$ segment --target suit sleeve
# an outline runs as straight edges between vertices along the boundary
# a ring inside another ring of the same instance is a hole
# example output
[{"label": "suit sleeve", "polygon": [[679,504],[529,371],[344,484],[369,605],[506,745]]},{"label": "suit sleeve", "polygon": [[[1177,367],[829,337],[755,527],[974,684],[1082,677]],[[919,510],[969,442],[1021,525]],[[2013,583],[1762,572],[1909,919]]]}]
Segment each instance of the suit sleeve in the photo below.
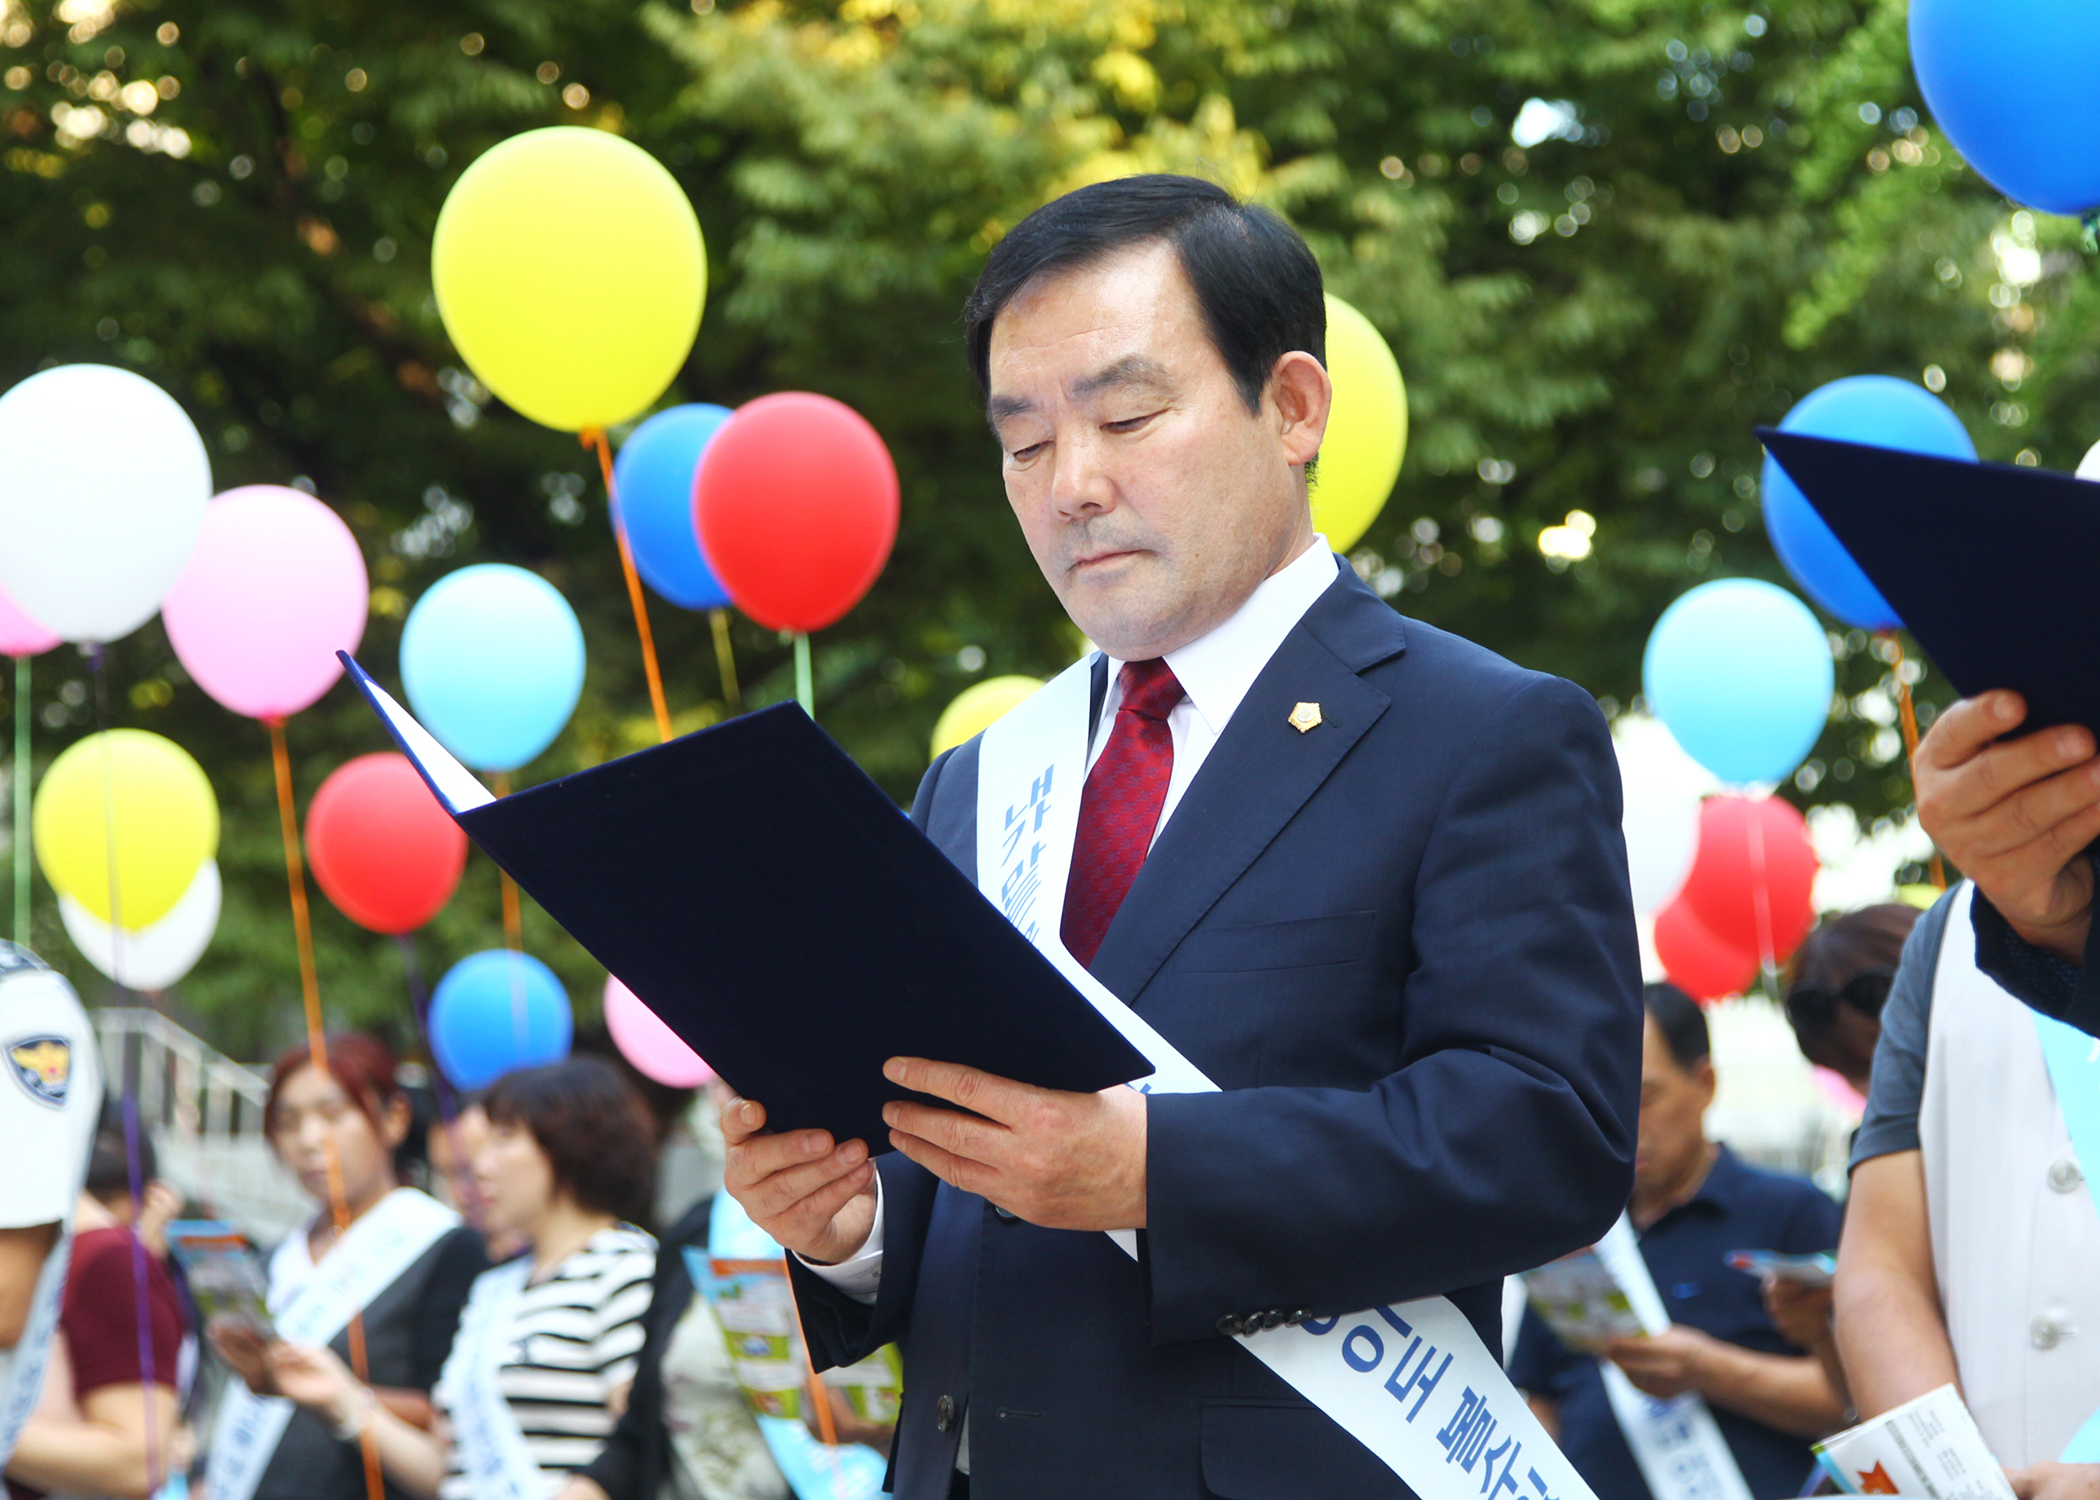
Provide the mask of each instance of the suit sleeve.
[{"label": "suit sleeve", "polygon": [[1417,870],[1410,934],[1414,965],[1393,1001],[1403,1019],[1402,1067],[1366,1091],[1287,1086],[1148,1099],[1148,1247],[1153,1343],[1213,1337],[1220,1317],[1274,1309],[1332,1315],[1455,1290],[1545,1263],[1602,1235],[1628,1200],[1637,1113],[1642,1028],[1638,953],[1621,832],[1618,769],[1602,717],[1586,693],[1560,679],[1536,678],[1517,690],[1460,758]]},{"label": "suit sleeve", "polygon": [[[893,1152],[877,1160],[883,1196],[884,1244],[881,1276],[874,1305],[861,1303],[818,1275],[793,1256],[786,1257],[796,1303],[815,1367],[820,1370],[853,1364],[901,1337],[910,1317],[920,1255],[931,1218],[938,1180],[903,1155]],[[911,809],[912,822],[924,833],[932,823],[934,798],[943,772],[956,751],[951,750],[936,758],[922,779]]]}]

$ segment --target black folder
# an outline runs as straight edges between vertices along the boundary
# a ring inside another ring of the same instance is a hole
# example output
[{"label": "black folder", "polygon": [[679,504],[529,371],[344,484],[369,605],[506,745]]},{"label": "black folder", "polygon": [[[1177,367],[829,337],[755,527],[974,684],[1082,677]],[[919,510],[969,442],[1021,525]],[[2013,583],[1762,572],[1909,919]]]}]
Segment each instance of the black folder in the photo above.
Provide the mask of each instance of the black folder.
[{"label": "black folder", "polygon": [[496,800],[345,654],[344,663],[400,747],[466,833],[588,951],[695,1049],[736,1092],[766,1105],[771,1130],[816,1127],[888,1151],[883,1103],[914,1096],[882,1077],[885,1060],[904,1055],[961,1063],[1042,1088],[1092,1092],[1148,1075],[1153,1067],[1002,915],[798,706],[781,704]]},{"label": "black folder", "polygon": [[1758,436],[1952,684],[1965,697],[1998,687],[2018,690],[2029,702],[2027,729],[2074,722],[2100,732],[2100,608],[2093,583],[2100,552],[2100,484],[2041,469],[1950,459],[1759,428]]}]

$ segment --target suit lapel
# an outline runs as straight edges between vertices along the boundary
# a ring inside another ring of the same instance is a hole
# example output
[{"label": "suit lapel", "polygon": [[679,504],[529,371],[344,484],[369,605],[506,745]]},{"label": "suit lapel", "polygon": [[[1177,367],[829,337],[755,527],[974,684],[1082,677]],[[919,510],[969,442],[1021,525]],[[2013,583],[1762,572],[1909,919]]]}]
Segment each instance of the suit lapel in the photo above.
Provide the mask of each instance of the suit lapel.
[{"label": "suit lapel", "polygon": [[[1346,569],[1285,638],[1229,721],[1148,856],[1103,940],[1091,970],[1112,992],[1132,1003],[1188,932],[1272,841],[1391,703],[1357,674],[1405,649],[1400,618]],[[1298,702],[1318,703],[1322,722],[1303,734],[1287,721]]]}]

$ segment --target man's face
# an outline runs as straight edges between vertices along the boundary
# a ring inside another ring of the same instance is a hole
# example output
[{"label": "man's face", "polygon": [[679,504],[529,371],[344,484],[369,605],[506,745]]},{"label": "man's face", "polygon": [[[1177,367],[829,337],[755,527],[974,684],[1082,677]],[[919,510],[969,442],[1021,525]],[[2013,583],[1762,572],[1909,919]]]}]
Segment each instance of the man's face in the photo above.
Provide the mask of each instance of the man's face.
[{"label": "man's face", "polygon": [[1635,1176],[1638,1190],[1656,1191],[1671,1188],[1688,1176],[1706,1149],[1702,1118],[1714,1095],[1715,1079],[1710,1059],[1700,1059],[1689,1068],[1679,1066],[1652,1016],[1646,1018]]},{"label": "man's face", "polygon": [[1229,618],[1264,578],[1300,554],[1312,536],[1302,465],[1317,452],[1330,398],[1325,373],[1308,354],[1286,355],[1273,372],[1259,411],[1250,413],[1205,328],[1201,308],[1169,243],[1132,246],[1090,266],[1049,276],[1024,288],[996,317],[989,348],[990,411],[1002,448],[1007,494],[1029,546],[1070,617],[1093,642],[1121,660],[1143,660],[1178,649]]}]

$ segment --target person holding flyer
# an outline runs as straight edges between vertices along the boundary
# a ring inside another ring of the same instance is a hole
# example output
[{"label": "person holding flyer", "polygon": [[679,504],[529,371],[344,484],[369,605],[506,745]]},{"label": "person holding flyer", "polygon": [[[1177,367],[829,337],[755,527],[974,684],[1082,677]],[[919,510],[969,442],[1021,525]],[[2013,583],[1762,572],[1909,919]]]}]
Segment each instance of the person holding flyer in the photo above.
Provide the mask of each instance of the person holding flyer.
[{"label": "person holding flyer", "polygon": [[725,1107],[726,1189],[786,1248],[812,1357],[845,1366],[896,1340],[905,1360],[892,1479],[898,1500],[1095,1496],[1581,1497],[1584,1489],[1500,1371],[1500,1278],[1596,1240],[1623,1208],[1631,1179],[1639,1058],[1638,962],[1609,733],[1590,694],[1395,613],[1316,532],[1310,503],[1333,398],[1322,273],[1308,245],[1277,217],[1197,178],[1144,174],[1083,187],[1038,209],[994,246],[965,311],[965,346],[999,447],[1007,499],[1048,584],[1097,651],[926,773],[914,821],[1156,1071],[1131,1087],[1059,1094],[927,1056],[891,1058],[886,1140],[834,1140],[818,1129],[768,1133],[765,1099]]},{"label": "person holding flyer", "polygon": [[472,1163],[491,1233],[517,1233],[528,1243],[525,1255],[485,1272],[475,1281],[434,1395],[440,1418],[426,1427],[359,1382],[338,1351],[287,1341],[271,1347],[267,1366],[279,1389],[349,1440],[371,1430],[389,1481],[422,1500],[548,1500],[599,1454],[626,1405],[645,1336],[656,1242],[631,1221],[647,1215],[653,1189],[653,1130],[641,1098],[613,1065],[599,1057],[581,1056],[502,1076],[482,1100],[490,1125]]},{"label": "person holding flyer", "polygon": [[[264,1125],[273,1149],[319,1206],[309,1225],[289,1236],[268,1259],[267,1328],[257,1316],[223,1315],[210,1319],[205,1332],[212,1347],[240,1378],[228,1385],[207,1450],[206,1474],[213,1500],[365,1500],[366,1486],[356,1432],[297,1407],[276,1379],[272,1358],[283,1345],[325,1346],[348,1358],[350,1319],[361,1314],[366,1359],[378,1400],[405,1422],[426,1428],[433,1417],[429,1393],[448,1354],[469,1288],[487,1264],[479,1237],[454,1212],[398,1180],[392,1155],[409,1127],[410,1103],[396,1082],[394,1057],[383,1043],[359,1032],[328,1039],[326,1072],[315,1068],[303,1043],[277,1060],[265,1106]],[[330,1143],[350,1221],[340,1236],[329,1206]]]},{"label": "person holding flyer", "polygon": [[0,1140],[8,1147],[0,1173],[0,1469],[7,1465],[23,1426],[37,1406],[62,1307],[75,1213],[103,1100],[97,1038],[71,986],[26,949],[0,941],[0,1071]]},{"label": "person holding flyer", "polygon": [[1657,1447],[1634,1392],[1661,1402],[1696,1393],[1713,1415],[1704,1428],[1726,1447],[1704,1457],[1739,1496],[1767,1500],[1798,1494],[1815,1465],[1809,1442],[1842,1426],[1845,1408],[1817,1359],[1782,1338],[1765,1308],[1760,1277],[1728,1265],[1730,1252],[1753,1248],[1800,1256],[1835,1248],[1842,1214],[1835,1203],[1808,1181],[1751,1168],[1705,1135],[1703,1120],[1716,1088],[1708,1028],[1701,1008],[1674,986],[1653,983],[1648,988],[1637,1177],[1628,1210],[1650,1296],[1661,1298],[1656,1330],[1609,1338],[1593,1353],[1563,1345],[1536,1310],[1528,1310],[1510,1364],[1511,1379],[1529,1393],[1600,1500],[1682,1500],[1653,1458]]},{"label": "person holding flyer", "polygon": [[1886,1004],[1866,1116],[1853,1148],[1850,1205],[1835,1287],[1837,1339],[1862,1417],[1874,1419],[1946,1384],[1957,1384],[1981,1434],[2023,1500],[2100,1500],[2100,1197],[2100,931],[2092,919],[2100,792],[2093,726],[2031,724],[2021,695],[1995,690],[1954,704],[1934,721],[1914,760],[1920,823],[1966,877],[1917,923]]}]

